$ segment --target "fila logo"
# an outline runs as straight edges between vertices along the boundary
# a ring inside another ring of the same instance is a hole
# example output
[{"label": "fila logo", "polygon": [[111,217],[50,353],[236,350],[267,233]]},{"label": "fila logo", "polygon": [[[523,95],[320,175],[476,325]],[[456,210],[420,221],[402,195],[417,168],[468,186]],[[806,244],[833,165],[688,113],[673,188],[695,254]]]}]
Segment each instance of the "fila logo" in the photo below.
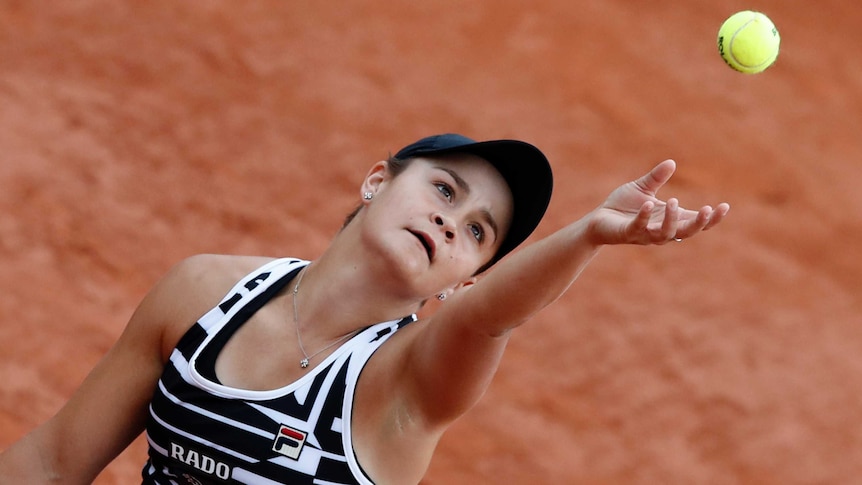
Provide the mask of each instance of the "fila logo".
[{"label": "fila logo", "polygon": [[282,424],[277,435],[276,435],[272,450],[295,460],[299,457],[302,448],[306,441],[307,433],[294,429],[286,425]]}]

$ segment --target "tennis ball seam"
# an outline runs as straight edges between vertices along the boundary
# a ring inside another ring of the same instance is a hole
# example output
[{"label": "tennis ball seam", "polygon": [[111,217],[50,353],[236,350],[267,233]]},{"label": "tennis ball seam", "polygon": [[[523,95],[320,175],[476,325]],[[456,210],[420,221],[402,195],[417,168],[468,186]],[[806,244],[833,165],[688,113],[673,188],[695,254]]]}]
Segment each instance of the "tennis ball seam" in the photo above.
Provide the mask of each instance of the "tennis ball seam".
[{"label": "tennis ball seam", "polygon": [[751,18],[733,32],[731,37],[728,43],[728,55],[733,58],[736,63],[747,68],[755,69],[766,64],[770,62],[769,56],[762,62],[758,64],[748,64],[744,62],[734,54],[733,47],[732,47],[735,39],[744,29],[754,22],[755,22],[755,18]]}]

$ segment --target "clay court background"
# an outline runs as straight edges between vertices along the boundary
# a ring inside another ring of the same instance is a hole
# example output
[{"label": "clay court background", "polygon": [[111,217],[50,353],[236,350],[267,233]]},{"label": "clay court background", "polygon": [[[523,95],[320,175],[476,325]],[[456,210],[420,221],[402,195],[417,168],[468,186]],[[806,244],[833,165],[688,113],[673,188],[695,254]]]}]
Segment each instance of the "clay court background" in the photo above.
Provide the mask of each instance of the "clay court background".
[{"label": "clay court background", "polygon": [[[662,196],[677,195],[685,206],[731,202],[731,214],[720,229],[682,244],[653,248],[606,248],[566,297],[517,333],[485,398],[445,436],[425,484],[862,484],[862,189],[862,6],[846,1],[533,1],[327,2],[269,1],[33,2],[2,0],[0,12],[0,449],[55,413],[118,335],[145,290],[178,259],[200,252],[316,257],[358,199],[358,184],[369,165],[422,135],[453,130],[478,138],[519,137],[541,146],[550,157],[558,178],[552,206],[537,236],[545,235],[596,206],[610,190],[667,157],[678,160],[678,173]],[[769,13],[782,33],[783,49],[776,65],[757,77],[737,74],[721,63],[714,40],[722,19],[746,7]],[[98,484],[136,484],[146,451],[141,438],[103,473]]]}]

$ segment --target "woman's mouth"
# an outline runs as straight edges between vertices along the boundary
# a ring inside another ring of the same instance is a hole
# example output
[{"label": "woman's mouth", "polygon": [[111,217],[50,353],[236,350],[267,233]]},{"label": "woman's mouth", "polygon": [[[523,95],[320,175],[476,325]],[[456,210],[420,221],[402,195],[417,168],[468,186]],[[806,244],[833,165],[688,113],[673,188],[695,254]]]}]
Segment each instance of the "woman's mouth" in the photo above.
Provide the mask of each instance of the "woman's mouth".
[{"label": "woman's mouth", "polygon": [[421,232],[410,231],[419,241],[425,249],[426,253],[428,257],[429,261],[433,260],[435,246],[433,241],[428,235]]}]

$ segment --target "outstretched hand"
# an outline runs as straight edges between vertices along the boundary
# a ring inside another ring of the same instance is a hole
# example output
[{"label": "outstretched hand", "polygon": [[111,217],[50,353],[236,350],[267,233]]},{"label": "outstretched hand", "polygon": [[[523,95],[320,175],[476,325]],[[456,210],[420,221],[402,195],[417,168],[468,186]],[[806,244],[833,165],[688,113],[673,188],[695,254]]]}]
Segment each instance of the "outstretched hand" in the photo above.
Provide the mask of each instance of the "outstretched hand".
[{"label": "outstretched hand", "polygon": [[664,244],[670,241],[687,239],[720,223],[731,208],[727,203],[722,203],[715,207],[705,206],[696,211],[681,208],[677,199],[673,197],[664,202],[656,197],[658,190],[666,184],[676,169],[674,160],[666,160],[638,179],[627,183],[614,190],[600,207],[594,211],[590,226],[591,237],[597,244],[637,244],[641,245]]}]

